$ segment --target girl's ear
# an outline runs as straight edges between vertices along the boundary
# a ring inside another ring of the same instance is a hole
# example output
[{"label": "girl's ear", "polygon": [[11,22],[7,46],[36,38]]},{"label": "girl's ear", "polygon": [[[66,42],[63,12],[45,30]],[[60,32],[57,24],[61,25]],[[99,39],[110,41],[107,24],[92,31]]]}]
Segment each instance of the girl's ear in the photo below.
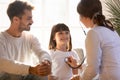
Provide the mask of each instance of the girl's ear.
[{"label": "girl's ear", "polygon": [[57,40],[56,39],[54,34],[53,40]]},{"label": "girl's ear", "polygon": [[53,40],[56,40],[54,36]]}]

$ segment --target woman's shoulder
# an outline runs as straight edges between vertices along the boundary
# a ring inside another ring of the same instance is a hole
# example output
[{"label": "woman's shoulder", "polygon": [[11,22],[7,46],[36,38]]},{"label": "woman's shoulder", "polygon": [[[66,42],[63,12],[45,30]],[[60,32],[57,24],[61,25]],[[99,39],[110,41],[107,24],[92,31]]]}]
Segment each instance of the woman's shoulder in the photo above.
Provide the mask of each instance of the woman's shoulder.
[{"label": "woman's shoulder", "polygon": [[100,30],[100,32],[103,31],[103,32],[106,31],[111,31],[111,30],[103,26],[99,26],[95,27],[90,30],[99,32]]},{"label": "woman's shoulder", "polygon": [[87,34],[92,35],[101,35],[101,33],[105,33],[110,31],[110,30],[103,26],[98,26],[96,27],[95,27],[89,30]]}]

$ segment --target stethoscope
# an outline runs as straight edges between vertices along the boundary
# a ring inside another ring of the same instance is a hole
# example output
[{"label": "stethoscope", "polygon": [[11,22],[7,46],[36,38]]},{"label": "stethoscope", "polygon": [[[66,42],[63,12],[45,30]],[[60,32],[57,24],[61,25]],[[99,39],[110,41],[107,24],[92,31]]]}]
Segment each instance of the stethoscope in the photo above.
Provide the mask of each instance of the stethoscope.
[{"label": "stethoscope", "polygon": [[84,62],[86,58],[87,57],[84,57],[80,64],[78,66],[74,67],[69,64],[68,63],[69,60],[68,57],[65,57],[64,61],[70,66],[68,67],[71,67],[73,69],[77,69],[81,67]]},{"label": "stethoscope", "polygon": [[[87,57],[84,57],[80,64],[78,66],[74,67],[69,64],[68,63],[69,60],[68,57],[65,57],[64,61],[70,66],[68,67],[71,67],[73,69],[77,69],[82,66],[82,65],[84,62],[86,58]],[[81,24],[80,22],[80,26],[81,26],[83,33],[84,31],[84,33],[86,37],[86,33]]]}]

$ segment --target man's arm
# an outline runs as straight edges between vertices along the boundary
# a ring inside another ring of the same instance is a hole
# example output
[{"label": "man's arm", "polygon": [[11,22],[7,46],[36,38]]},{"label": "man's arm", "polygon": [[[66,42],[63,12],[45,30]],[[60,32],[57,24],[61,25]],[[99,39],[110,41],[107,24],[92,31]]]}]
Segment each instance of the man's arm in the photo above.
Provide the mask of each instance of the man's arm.
[{"label": "man's arm", "polygon": [[43,60],[47,60],[51,62],[51,58],[49,54],[47,53],[49,52],[47,52],[41,48],[41,46],[37,38],[33,36],[32,35],[31,44],[32,50],[33,50],[35,54],[38,58],[40,62],[40,64]]},{"label": "man's arm", "polygon": [[51,58],[49,54],[41,48],[40,44],[37,38],[33,36],[31,40],[32,45],[31,43],[32,47],[32,49],[34,52],[36,56],[39,60],[39,64],[38,62],[39,68],[39,72],[38,73],[42,76],[46,76],[50,74],[51,72]]},{"label": "man's arm", "polygon": [[29,74],[29,66],[28,65],[20,64],[10,60],[3,58],[0,57],[0,72],[4,72],[8,73],[17,74],[24,75]]}]

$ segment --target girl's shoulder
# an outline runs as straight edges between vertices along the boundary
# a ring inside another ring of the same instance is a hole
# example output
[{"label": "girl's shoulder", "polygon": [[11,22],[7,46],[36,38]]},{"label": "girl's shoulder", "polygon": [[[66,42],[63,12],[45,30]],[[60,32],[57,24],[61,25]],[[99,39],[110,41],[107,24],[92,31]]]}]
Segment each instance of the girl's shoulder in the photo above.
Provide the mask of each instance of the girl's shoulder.
[{"label": "girl's shoulder", "polygon": [[71,50],[69,53],[75,57],[78,56],[77,52],[75,50]]},{"label": "girl's shoulder", "polygon": [[72,50],[68,52],[72,54],[77,54],[76,51]]},{"label": "girl's shoulder", "polygon": [[49,53],[50,55],[54,53],[56,51],[52,50],[49,50]]},{"label": "girl's shoulder", "polygon": [[76,51],[75,50],[71,50],[69,53],[76,59],[79,60],[79,57]]},{"label": "girl's shoulder", "polygon": [[56,55],[54,54],[60,53],[56,50],[49,50],[49,54],[52,55]]}]

